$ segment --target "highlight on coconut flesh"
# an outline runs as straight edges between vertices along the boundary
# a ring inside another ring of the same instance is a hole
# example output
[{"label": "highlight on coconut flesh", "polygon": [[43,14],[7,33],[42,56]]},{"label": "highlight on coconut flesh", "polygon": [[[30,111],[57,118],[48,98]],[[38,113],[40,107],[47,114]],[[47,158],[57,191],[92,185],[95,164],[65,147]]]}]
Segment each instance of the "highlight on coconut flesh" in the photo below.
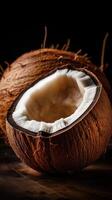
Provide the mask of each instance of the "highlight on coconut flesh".
[{"label": "highlight on coconut flesh", "polygon": [[58,70],[54,73],[38,82],[24,93],[12,114],[12,117],[16,124],[23,128],[36,133],[40,131],[45,132],[51,134],[60,130],[68,126],[78,119],[83,116],[83,115],[94,101],[97,91],[101,89],[101,86],[95,85],[91,78],[83,72],[75,70],[64,69],[62,70]]},{"label": "highlight on coconut flesh", "polygon": [[43,79],[26,91],[19,101],[12,115],[13,119],[19,126],[34,132],[42,131],[51,134],[64,128],[68,126],[81,117],[83,114],[91,104],[95,98],[96,92],[100,87],[96,88],[97,87],[89,76],[80,71],[64,69],[65,70],[58,70],[51,75]]}]

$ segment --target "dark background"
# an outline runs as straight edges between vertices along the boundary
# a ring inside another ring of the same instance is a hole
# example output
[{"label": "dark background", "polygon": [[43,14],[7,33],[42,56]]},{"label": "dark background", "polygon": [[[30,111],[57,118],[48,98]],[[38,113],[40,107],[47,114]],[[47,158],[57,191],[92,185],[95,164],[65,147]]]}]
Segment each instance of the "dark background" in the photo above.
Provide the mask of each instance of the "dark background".
[{"label": "dark background", "polygon": [[104,37],[107,31],[108,33],[109,31],[109,36],[106,47],[105,56],[105,62],[107,62],[111,63],[112,61],[111,57],[112,51],[112,32],[107,30],[103,31],[99,30],[91,30],[79,29],[75,28],[75,23],[74,25],[70,24],[62,24],[46,22],[47,21],[43,22],[44,23],[38,22],[39,23],[34,22],[30,24],[26,25],[20,24],[20,26],[17,26],[12,23],[9,28],[7,27],[2,28],[2,32],[0,34],[0,62],[8,61],[9,63],[25,52],[40,48],[43,41],[44,35],[44,28],[46,24],[48,32],[47,38],[46,47],[50,47],[53,43],[55,46],[58,42],[60,46],[61,49],[66,42],[68,38],[71,40],[69,50],[77,52],[80,49],[82,49],[82,53],[87,53],[91,57],[92,61],[98,65],[100,65],[101,53],[102,45]]},{"label": "dark background", "polygon": [[82,49],[82,53],[88,53],[94,63],[100,66],[101,51],[103,39],[106,33],[109,32],[109,37],[107,43],[105,58],[105,62],[109,63],[111,65],[112,61],[111,57],[112,53],[112,35],[111,18],[112,20],[111,11],[111,4],[103,2],[99,5],[92,2],[83,2],[79,1],[75,2],[67,1],[35,1],[37,2],[32,1],[28,1],[24,4],[20,1],[8,2],[8,1],[1,5],[0,2],[0,62],[3,66],[4,61],[8,61],[10,63],[19,56],[25,52],[40,48],[43,40],[44,34],[44,28],[46,24],[48,31],[48,35],[47,40],[46,47],[48,47],[52,44],[60,43],[60,49],[69,37],[71,39],[70,50],[75,51]]}]

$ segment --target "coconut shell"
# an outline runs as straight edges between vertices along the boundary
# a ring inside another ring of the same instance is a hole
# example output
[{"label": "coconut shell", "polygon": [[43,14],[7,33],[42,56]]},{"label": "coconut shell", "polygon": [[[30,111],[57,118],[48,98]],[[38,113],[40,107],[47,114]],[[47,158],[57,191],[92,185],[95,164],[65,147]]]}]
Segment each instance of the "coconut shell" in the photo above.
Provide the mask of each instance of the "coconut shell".
[{"label": "coconut shell", "polygon": [[46,75],[51,71],[55,69],[59,69],[65,67],[71,67],[72,65],[77,68],[84,68],[88,69],[92,71],[96,74],[103,84],[104,87],[110,98],[112,97],[111,89],[107,80],[103,73],[102,75],[99,69],[93,65],[86,57],[82,56],[80,56],[74,53],[61,50],[53,49],[42,49],[34,51],[25,54],[21,56],[15,61],[10,65],[7,68],[4,73],[0,82],[0,128],[5,135],[6,133],[6,127],[5,123],[7,112],[13,102],[19,94],[36,80],[38,80],[42,77]]},{"label": "coconut shell", "polygon": [[[93,108],[87,112],[83,118],[70,126],[69,128],[64,128],[64,130],[58,131],[51,135],[43,133],[45,132],[32,133],[27,130],[23,129],[14,123],[14,119],[12,118],[12,114],[15,107],[21,96],[16,99],[16,103],[14,102],[8,112],[6,125],[9,142],[16,154],[21,160],[34,169],[40,171],[44,172],[53,173],[57,172],[60,173],[64,173],[70,171],[74,172],[81,169],[90,164],[97,159],[104,153],[111,136],[112,128],[111,118],[112,120],[112,110],[110,102],[106,93],[102,87],[101,93]],[[97,78],[92,73],[88,72],[93,80],[100,84]]]}]

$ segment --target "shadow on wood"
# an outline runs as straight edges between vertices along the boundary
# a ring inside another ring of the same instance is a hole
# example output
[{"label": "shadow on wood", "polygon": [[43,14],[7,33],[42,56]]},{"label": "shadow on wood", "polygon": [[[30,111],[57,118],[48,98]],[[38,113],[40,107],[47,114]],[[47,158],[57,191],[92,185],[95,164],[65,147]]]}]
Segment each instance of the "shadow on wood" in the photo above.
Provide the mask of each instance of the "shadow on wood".
[{"label": "shadow on wood", "polygon": [[41,174],[33,170],[22,163],[17,159],[13,153],[10,148],[4,145],[0,154],[0,194],[3,199],[23,199],[32,200],[36,199],[43,200],[69,200],[74,199],[81,200],[85,200],[89,199],[94,200],[112,199],[112,159],[108,160],[104,159],[96,162],[95,164],[90,166],[81,172],[76,174],[60,175],[55,175],[53,176]]}]

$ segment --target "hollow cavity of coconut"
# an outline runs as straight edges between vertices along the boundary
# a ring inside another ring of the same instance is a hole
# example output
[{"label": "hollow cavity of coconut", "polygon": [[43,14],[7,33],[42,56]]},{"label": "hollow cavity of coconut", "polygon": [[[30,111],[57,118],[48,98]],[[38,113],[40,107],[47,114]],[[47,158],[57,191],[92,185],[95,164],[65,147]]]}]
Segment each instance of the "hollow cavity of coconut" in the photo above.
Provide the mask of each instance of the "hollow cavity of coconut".
[{"label": "hollow cavity of coconut", "polygon": [[8,112],[6,126],[7,130],[7,134],[10,144],[18,157],[28,165],[33,168],[40,171],[52,173],[55,172],[59,172],[63,173],[65,172],[79,170],[90,164],[97,159],[104,153],[111,135],[112,127],[111,118],[112,120],[112,112],[110,103],[106,94],[101,84],[93,74],[85,70],[62,69],[54,71],[38,81],[37,81],[21,94],[12,105]]}]

